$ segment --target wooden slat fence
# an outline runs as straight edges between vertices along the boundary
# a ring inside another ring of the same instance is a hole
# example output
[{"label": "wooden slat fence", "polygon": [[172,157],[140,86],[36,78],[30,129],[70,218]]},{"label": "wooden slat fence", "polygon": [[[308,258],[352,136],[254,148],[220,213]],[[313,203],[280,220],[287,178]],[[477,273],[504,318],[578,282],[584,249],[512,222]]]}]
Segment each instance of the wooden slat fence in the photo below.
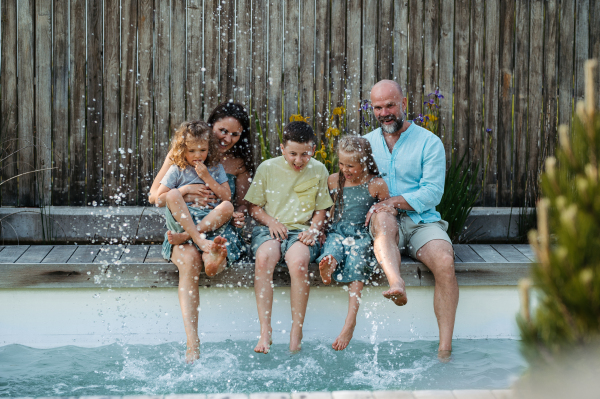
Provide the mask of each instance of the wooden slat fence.
[{"label": "wooden slat fence", "polygon": [[479,178],[484,190],[479,204],[487,206],[523,205],[532,196],[544,159],[555,151],[557,124],[570,124],[575,102],[583,98],[583,61],[600,55],[600,0],[195,0],[1,0],[1,52],[0,57],[2,168],[1,205],[8,206],[115,204],[122,205],[145,204],[148,189],[166,154],[172,131],[185,119],[206,118],[216,104],[228,100],[241,101],[252,115],[253,131],[257,121],[268,134],[273,154],[278,150],[278,131],[293,113],[308,116],[320,138],[328,128],[334,107],[345,106],[348,133],[366,133],[359,110],[361,100],[368,99],[371,86],[380,79],[395,79],[404,87],[409,100],[409,120],[428,110],[423,104],[437,88],[444,97],[439,112],[439,134],[444,143],[448,159],[466,154],[469,160],[483,164]]}]

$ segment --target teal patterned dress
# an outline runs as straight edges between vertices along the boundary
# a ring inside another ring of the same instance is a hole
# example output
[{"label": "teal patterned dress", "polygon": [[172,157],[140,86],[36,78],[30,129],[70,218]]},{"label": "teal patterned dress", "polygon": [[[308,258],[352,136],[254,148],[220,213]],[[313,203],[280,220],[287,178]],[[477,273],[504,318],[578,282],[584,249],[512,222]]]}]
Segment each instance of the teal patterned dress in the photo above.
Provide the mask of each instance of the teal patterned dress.
[{"label": "teal patterned dress", "polygon": [[343,209],[340,215],[340,199],[338,198],[335,209],[334,221],[327,234],[327,238],[317,262],[318,264],[325,256],[332,255],[339,264],[332,275],[333,281],[348,283],[354,281],[361,281],[365,282],[371,277],[376,261],[374,257],[371,237],[365,223],[367,213],[371,207],[378,200],[370,195],[367,182],[361,185],[352,187],[343,187]]}]

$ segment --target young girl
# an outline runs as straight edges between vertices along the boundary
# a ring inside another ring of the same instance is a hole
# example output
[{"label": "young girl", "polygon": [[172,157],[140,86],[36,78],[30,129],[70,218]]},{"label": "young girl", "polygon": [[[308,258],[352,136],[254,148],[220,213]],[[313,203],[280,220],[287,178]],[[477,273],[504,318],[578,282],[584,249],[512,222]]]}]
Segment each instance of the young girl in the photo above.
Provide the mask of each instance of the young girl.
[{"label": "young girl", "polygon": [[[333,196],[334,205],[331,209],[328,221],[331,225],[321,255],[318,259],[320,272],[324,284],[330,285],[332,278],[338,282],[349,283],[349,308],[343,329],[332,345],[333,350],[344,350],[353,336],[363,285],[371,276],[376,261],[373,255],[372,241],[365,223],[367,213],[374,203],[388,199],[389,195],[388,187],[379,174],[369,142],[365,138],[354,136],[344,136],[338,143],[339,173],[333,174],[328,178],[329,189]],[[397,213],[391,207],[390,213]]]}]

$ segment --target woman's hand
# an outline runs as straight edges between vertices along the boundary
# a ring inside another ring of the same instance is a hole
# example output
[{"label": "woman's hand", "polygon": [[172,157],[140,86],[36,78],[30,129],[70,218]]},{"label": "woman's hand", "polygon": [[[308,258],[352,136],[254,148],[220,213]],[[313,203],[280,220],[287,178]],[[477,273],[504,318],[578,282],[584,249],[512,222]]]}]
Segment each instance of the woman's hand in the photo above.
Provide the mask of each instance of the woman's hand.
[{"label": "woman's hand", "polygon": [[209,203],[213,203],[217,201],[217,198],[213,191],[203,184],[193,184],[181,187],[180,190],[185,201],[193,203],[194,204],[190,206],[201,207],[207,207]]},{"label": "woman's hand", "polygon": [[233,222],[234,227],[241,228],[245,226],[245,216],[243,212],[233,212],[233,216],[232,214],[233,219],[232,224]]}]

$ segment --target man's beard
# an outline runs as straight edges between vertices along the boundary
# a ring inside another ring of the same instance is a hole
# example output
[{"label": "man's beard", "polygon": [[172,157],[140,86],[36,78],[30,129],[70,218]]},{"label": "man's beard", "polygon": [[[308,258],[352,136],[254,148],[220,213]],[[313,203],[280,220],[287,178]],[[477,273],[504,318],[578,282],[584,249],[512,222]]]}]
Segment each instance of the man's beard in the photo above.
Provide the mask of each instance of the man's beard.
[{"label": "man's beard", "polygon": [[[398,131],[402,128],[404,121],[404,117],[401,113],[399,120],[395,115],[390,115],[386,117],[379,118],[379,121],[381,124],[382,131],[388,134],[392,134]],[[383,122],[389,121],[392,120],[395,122],[393,124],[389,125],[384,124]]]}]

